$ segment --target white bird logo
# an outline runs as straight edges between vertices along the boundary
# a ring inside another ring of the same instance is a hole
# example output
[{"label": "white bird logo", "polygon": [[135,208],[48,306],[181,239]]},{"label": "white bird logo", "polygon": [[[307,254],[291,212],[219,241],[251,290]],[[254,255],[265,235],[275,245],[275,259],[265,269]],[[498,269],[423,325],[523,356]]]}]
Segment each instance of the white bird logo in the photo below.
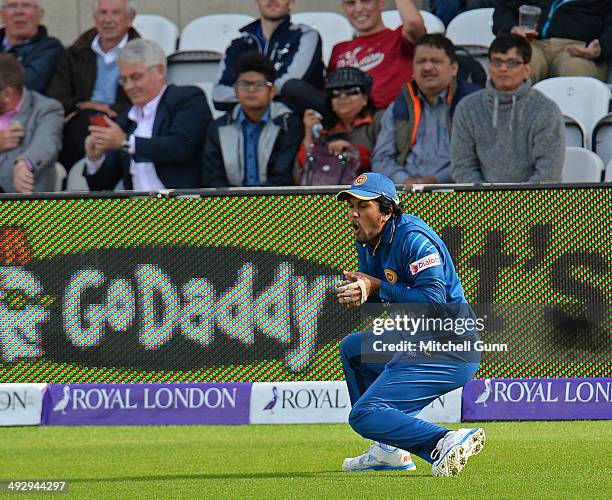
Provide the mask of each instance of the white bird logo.
[{"label": "white bird logo", "polygon": [[485,379],[484,384],[485,386],[485,390],[478,397],[475,402],[476,404],[482,403],[485,407],[487,406],[486,402],[489,398],[491,394],[491,380],[489,379]]},{"label": "white bird logo", "polygon": [[66,414],[65,410],[68,405],[70,398],[70,388],[68,385],[64,387],[63,392],[63,396],[61,400],[54,406],[53,410],[54,412],[59,411],[63,412],[62,413],[62,414]]}]

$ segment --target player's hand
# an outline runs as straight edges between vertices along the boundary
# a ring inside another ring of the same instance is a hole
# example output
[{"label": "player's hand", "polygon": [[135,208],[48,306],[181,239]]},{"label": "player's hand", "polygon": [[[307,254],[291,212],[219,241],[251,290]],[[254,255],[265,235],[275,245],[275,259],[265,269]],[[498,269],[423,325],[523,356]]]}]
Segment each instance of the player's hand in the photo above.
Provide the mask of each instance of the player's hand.
[{"label": "player's hand", "polygon": [[[337,294],[338,302],[345,305],[350,308],[360,307],[362,303],[362,297],[365,299],[373,293],[378,293],[380,282],[377,278],[372,277],[364,273],[356,272],[342,271],[345,279],[337,283]],[[360,287],[351,285],[357,282],[358,279],[363,280],[366,291],[366,295],[364,298]]]},{"label": "player's hand", "polygon": [[575,57],[581,57],[593,60],[598,58],[601,54],[601,46],[599,41],[600,40],[596,39],[592,41],[586,46],[584,46],[577,44],[570,44],[565,47],[566,52]]},{"label": "player's hand", "polygon": [[17,123],[12,123],[7,127],[0,131],[0,151],[6,151],[11,150],[17,147],[25,134],[24,128],[21,124]]},{"label": "player's hand", "polygon": [[79,103],[78,108],[82,110],[87,109],[94,110],[107,115],[112,118],[116,118],[117,114],[108,104],[92,101],[87,101]]},{"label": "player's hand", "polygon": [[112,120],[104,115],[107,126],[103,127],[92,125],[89,126],[90,137],[92,137],[97,150],[102,154],[107,152],[107,151],[120,149],[123,142],[127,137],[126,133]]},{"label": "player's hand", "polygon": [[25,160],[20,160],[15,163],[13,173],[13,183],[17,192],[24,194],[29,194],[33,193],[34,187],[34,175],[28,164]]}]

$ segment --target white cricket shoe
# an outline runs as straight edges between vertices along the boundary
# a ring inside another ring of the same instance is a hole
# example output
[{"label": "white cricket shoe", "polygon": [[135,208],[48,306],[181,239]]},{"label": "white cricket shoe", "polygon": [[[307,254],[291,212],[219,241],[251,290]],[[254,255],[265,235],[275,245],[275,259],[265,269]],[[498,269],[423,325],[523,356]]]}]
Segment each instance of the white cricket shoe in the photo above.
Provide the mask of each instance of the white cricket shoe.
[{"label": "white cricket shoe", "polygon": [[432,472],[434,476],[453,476],[459,474],[466,464],[470,457],[479,453],[483,448],[485,444],[485,431],[481,428],[463,428],[456,431],[447,433],[444,438],[440,439],[436,447],[431,454],[432,459],[437,459],[432,465]]},{"label": "white cricket shoe", "polygon": [[416,469],[416,466],[412,460],[409,452],[381,443],[373,442],[369,449],[365,451],[362,455],[352,458],[346,458],[343,463],[342,468],[345,471],[393,470],[407,470],[412,471]]}]

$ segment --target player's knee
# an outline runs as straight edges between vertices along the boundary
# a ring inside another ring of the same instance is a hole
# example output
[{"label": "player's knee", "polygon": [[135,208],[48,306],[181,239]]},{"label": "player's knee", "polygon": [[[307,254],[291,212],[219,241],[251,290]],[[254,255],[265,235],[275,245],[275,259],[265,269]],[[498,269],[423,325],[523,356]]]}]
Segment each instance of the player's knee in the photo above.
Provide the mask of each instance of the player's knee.
[{"label": "player's knee", "polygon": [[371,409],[365,405],[358,402],[352,408],[349,414],[348,421],[350,426],[358,433],[362,435],[366,429],[368,418],[371,413]]},{"label": "player's knee", "polygon": [[340,353],[342,358],[348,360],[360,354],[360,338],[359,333],[352,333],[343,338],[340,344]]}]

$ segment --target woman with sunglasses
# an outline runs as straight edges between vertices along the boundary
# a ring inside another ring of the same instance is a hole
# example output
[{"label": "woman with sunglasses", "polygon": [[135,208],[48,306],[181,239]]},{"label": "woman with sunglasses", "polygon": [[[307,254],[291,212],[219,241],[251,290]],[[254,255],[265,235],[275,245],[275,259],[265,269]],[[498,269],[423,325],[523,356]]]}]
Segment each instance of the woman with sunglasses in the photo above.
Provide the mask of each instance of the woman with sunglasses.
[{"label": "woman with sunglasses", "polygon": [[309,162],[317,161],[317,153],[324,147],[330,155],[345,155],[351,164],[358,163],[358,173],[371,170],[370,156],[380,129],[380,121],[383,110],[375,112],[371,99],[372,78],[366,73],[354,67],[345,67],[336,70],[330,75],[326,89],[326,112],[324,117],[312,109],[306,109],[303,120],[305,135],[296,159],[295,179],[297,184],[317,184],[316,180],[311,183],[303,177]]}]

